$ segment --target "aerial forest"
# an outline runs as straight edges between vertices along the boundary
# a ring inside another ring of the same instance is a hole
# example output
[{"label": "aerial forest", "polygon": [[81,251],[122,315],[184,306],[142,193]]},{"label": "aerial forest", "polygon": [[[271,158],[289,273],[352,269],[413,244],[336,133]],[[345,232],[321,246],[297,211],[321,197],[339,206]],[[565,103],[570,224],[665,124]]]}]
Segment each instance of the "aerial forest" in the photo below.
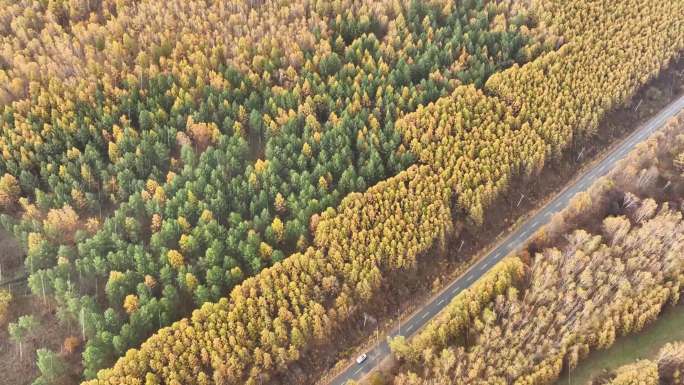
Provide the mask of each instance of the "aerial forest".
[{"label": "aerial forest", "polygon": [[[333,339],[350,332],[382,293],[402,285],[401,274],[416,274],[427,254],[441,254],[463,229],[482,229],[493,206],[516,182],[535,183],[542,171],[578,144],[593,140],[604,115],[629,102],[638,90],[678,59],[684,47],[684,2],[669,0],[518,1],[452,0],[370,1],[246,0],[0,0],[0,225],[21,251],[16,263],[0,256],[0,285],[9,274],[12,284],[0,286],[0,357],[31,363],[31,380],[16,372],[10,380],[40,385],[85,384],[187,385],[230,384],[313,384],[321,374],[315,363],[322,352],[334,356],[342,352]],[[681,117],[651,147],[653,159],[642,157],[625,168],[571,219],[549,232],[536,253],[508,258],[454,302],[415,338],[391,343],[400,366],[395,385],[449,382],[545,384],[588,353],[653,321],[665,305],[677,303],[682,289],[684,230],[680,209],[684,184],[684,141],[675,132]],[[46,327],[60,329],[58,342],[40,332]]]},{"label": "aerial forest", "polygon": [[[403,364],[393,380],[393,385],[450,384],[454,381],[472,384],[553,384],[563,372],[571,371],[593,351],[610,347],[617,339],[640,331],[657,319],[664,309],[679,304],[684,290],[684,218],[684,113],[680,112],[665,128],[635,150],[609,175],[598,180],[590,189],[575,196],[569,207],[557,214],[536,236],[526,250],[501,262],[479,281],[457,296],[440,315],[410,341],[399,336],[390,343],[394,354]],[[681,384],[681,342],[666,345],[654,362],[645,359],[597,378],[594,383],[625,384]]]}]

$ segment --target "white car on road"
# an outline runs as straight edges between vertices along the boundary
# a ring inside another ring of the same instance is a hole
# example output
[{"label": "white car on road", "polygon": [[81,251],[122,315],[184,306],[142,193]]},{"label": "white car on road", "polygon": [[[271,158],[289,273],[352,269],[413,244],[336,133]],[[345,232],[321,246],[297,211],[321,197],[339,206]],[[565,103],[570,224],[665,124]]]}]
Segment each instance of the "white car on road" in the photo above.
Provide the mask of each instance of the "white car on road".
[{"label": "white car on road", "polygon": [[359,364],[363,363],[367,358],[367,354],[365,353],[363,354],[362,354],[356,358],[356,363]]}]

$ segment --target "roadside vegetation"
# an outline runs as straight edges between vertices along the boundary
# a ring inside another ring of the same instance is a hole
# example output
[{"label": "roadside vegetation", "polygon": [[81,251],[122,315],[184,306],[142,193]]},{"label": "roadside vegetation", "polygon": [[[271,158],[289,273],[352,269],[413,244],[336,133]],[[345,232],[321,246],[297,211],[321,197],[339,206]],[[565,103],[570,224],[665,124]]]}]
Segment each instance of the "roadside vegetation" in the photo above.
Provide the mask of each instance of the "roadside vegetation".
[{"label": "roadside vegetation", "polygon": [[[679,308],[684,272],[684,223],[682,216],[684,197],[684,113],[679,113],[665,128],[635,150],[607,177],[600,179],[589,190],[574,197],[569,207],[557,215],[536,236],[524,254],[503,261],[469,289],[459,294],[440,315],[409,342],[397,337],[391,344],[394,354],[403,364],[394,378],[394,385],[447,384],[458,378],[467,383],[488,384],[512,381],[533,384],[553,384],[563,372],[568,380],[580,362],[591,357],[591,352],[609,348],[618,338],[639,332],[652,323],[669,307]],[[658,365],[651,362],[641,361],[633,367],[618,371],[614,383],[658,383]],[[676,370],[661,375],[670,378]]]},{"label": "roadside vegetation", "polygon": [[[580,130],[576,136],[588,135],[608,109],[627,100],[641,82],[653,77],[678,54],[684,42],[676,18],[680,5],[668,2],[641,4],[600,2],[597,7],[580,11],[569,5],[557,4],[550,9],[540,8],[540,24],[577,39],[525,66],[491,76],[486,87],[497,95],[490,97],[473,87],[457,87],[452,94],[396,122],[407,146],[418,157],[418,164],[370,188],[366,193],[347,196],[337,210],[326,210],[316,228],[315,247],[294,255],[242,284],[230,297],[215,304],[206,304],[190,318],[169,329],[164,329],[100,376],[99,381],[133,382],[142,377],[181,381],[210,381],[211,375],[227,382],[288,380],[267,375],[275,357],[291,351],[290,360],[310,361],[306,353],[325,343],[334,331],[344,331],[374,293],[392,282],[392,273],[413,268],[420,256],[459,230],[452,218],[451,203],[454,199],[474,223],[481,223],[483,209],[513,178],[536,175],[546,159],[571,144],[572,130]],[[606,42],[616,50],[637,51],[639,45],[652,50],[661,60],[634,55],[617,60],[610,57],[619,68],[602,66],[612,51],[589,46],[599,37],[604,38],[606,27],[621,31]],[[546,93],[546,112],[515,105],[516,97],[504,93],[535,94],[535,86]],[[217,344],[211,335],[219,330],[253,331],[247,344],[231,344],[230,336],[217,338],[226,342]],[[579,32],[575,29],[585,12],[595,12],[596,22]],[[163,356],[164,347],[177,342],[188,347],[181,355]],[[559,70],[548,88],[539,68]],[[294,285],[307,294],[302,302],[300,295],[278,289]],[[199,351],[217,349],[221,345],[218,355],[202,357]],[[587,90],[580,93],[569,93],[566,87]],[[269,313],[264,312],[262,303],[272,303]],[[137,362],[153,361],[152,365],[140,367]],[[279,345],[264,345],[268,341],[281,341]],[[519,82],[508,92],[507,83]],[[525,83],[519,80],[528,75],[532,77]],[[560,13],[563,17],[552,19],[550,15]],[[289,314],[299,314],[299,318],[290,318]],[[203,362],[199,367],[190,362]]]},{"label": "roadside vegetation", "polygon": [[[483,229],[494,203],[516,184],[532,182],[549,165],[593,139],[604,115],[630,101],[637,91],[678,58],[684,45],[683,4],[666,0],[580,3],[560,1],[300,1],[296,3],[176,1],[169,2],[0,0],[0,200],[2,224],[14,234],[27,253],[23,262],[32,296],[43,301],[43,309],[11,318],[8,331],[21,362],[26,343],[43,384],[88,380],[88,384],[311,384],[322,371],[317,362],[343,348],[330,339],[352,334],[383,293],[395,292],[403,277],[415,273],[428,254],[444,255],[448,244],[465,231]],[[596,265],[616,270],[617,256],[604,265],[591,261],[592,253],[616,253],[600,228],[573,235],[591,260],[566,252],[591,279],[604,283]],[[504,293],[513,306],[530,305],[502,288],[515,287],[520,293],[534,283],[535,274],[525,273],[535,263],[522,257],[480,304],[483,310]],[[675,296],[674,278],[668,274],[628,283],[658,293],[629,328],[637,328]],[[653,198],[659,211],[637,219],[624,212],[632,239],[641,240],[652,226],[679,227],[679,219],[665,201]],[[70,334],[61,342],[42,343],[38,332],[46,319]],[[663,263],[655,253],[644,255],[637,246],[634,252],[645,263]],[[563,272],[563,260],[550,258],[544,269]],[[575,281],[548,283],[560,291]],[[453,341],[446,336],[435,349],[447,348]],[[506,375],[521,375],[532,361]],[[597,283],[598,299],[609,301]],[[564,356],[555,344],[547,352]],[[676,241],[662,235],[662,244]],[[82,366],[73,362],[80,353]]]},{"label": "roadside vegetation", "polygon": [[[99,1],[53,2],[24,1],[2,4],[1,79],[0,97],[3,159],[0,163],[0,204],[4,210],[3,224],[13,232],[27,250],[25,265],[32,294],[56,300],[60,325],[82,330],[84,374],[88,379],[160,328],[182,318],[207,301],[217,301],[246,278],[311,245],[321,213],[354,191],[361,191],[411,166],[416,157],[402,146],[395,120],[467,83],[481,86],[493,72],[529,59],[552,46],[539,43],[532,34],[533,21],[524,8],[509,1],[496,4],[480,2],[340,2],[332,4],[305,1],[294,4],[177,2],[149,3]],[[287,363],[291,354],[278,353]]]}]

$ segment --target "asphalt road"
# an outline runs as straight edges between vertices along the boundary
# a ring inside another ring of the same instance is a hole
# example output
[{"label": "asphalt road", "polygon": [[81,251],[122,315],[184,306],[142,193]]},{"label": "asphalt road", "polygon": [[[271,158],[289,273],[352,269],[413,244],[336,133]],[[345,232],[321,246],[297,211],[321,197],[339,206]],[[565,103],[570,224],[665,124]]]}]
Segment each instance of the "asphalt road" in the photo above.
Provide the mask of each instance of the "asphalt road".
[{"label": "asphalt road", "polygon": [[[392,330],[389,335],[393,337],[399,335],[410,337],[423,327],[447,305],[453,297],[469,286],[484,274],[494,265],[511,252],[516,250],[525,244],[526,240],[550,220],[553,215],[567,206],[570,200],[574,195],[587,189],[592,183],[612,169],[618,160],[623,158],[639,143],[646,139],[669,119],[684,108],[684,94],[663,109],[655,116],[640,126],[602,159],[568,186],[531,217],[510,234],[494,249],[476,263],[467,271],[448,285],[438,296],[434,297],[415,312],[407,321],[403,322]],[[368,358],[361,364],[355,363],[336,376],[329,385],[343,385],[350,380],[359,380],[376,368],[377,364],[391,354],[386,339],[387,335],[381,335],[377,344],[367,351]]]}]

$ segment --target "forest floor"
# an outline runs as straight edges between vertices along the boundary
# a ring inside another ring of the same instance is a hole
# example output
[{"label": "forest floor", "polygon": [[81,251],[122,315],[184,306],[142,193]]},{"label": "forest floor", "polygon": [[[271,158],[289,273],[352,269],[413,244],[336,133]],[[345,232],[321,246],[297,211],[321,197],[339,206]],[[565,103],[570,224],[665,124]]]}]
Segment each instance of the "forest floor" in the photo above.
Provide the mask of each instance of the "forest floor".
[{"label": "forest floor", "polygon": [[[9,290],[12,294],[13,299],[10,305],[6,322],[0,324],[0,385],[24,385],[31,384],[39,374],[36,364],[36,348],[41,347],[46,347],[60,353],[63,340],[67,337],[78,333],[77,325],[69,325],[65,326],[59,323],[56,313],[57,306],[48,295],[44,298],[31,294],[26,281],[23,277],[25,273],[24,265],[25,251],[14,237],[4,229],[0,228],[0,268],[2,272],[0,288]],[[20,359],[18,348],[10,339],[7,326],[9,322],[15,322],[21,315],[32,314],[39,322],[39,327],[31,333],[24,344],[23,349],[23,359]],[[80,354],[78,350],[65,358],[73,370],[80,370]]]},{"label": "forest floor", "polygon": [[[568,149],[562,158],[546,166],[540,175],[531,180],[516,180],[511,184],[509,192],[496,201],[486,212],[483,227],[464,226],[458,237],[449,240],[445,251],[430,250],[419,264],[419,268],[409,276],[401,276],[402,287],[397,291],[383,291],[372,315],[378,323],[353,331],[345,336],[344,343],[336,345],[336,349],[347,346],[333,358],[324,350],[315,355],[317,363],[305,365],[300,371],[312,374],[321,372],[320,365],[329,365],[327,371],[314,382],[304,381],[303,383],[325,384],[348,365],[350,361],[373,345],[377,339],[383,339],[395,325],[398,319],[407,319],[444,286],[460,275],[502,240],[504,236],[554,196],[605,153],[684,91],[684,57],[641,88],[627,104],[607,114],[602,121],[595,136]],[[393,370],[391,362],[385,362],[382,371],[386,373]],[[463,213],[454,211],[454,222],[462,221]]]},{"label": "forest floor", "polygon": [[4,283],[23,275],[24,258],[25,252],[17,240],[11,234],[1,227],[0,228],[0,284],[4,289],[5,287]]},{"label": "forest floor", "polygon": [[676,306],[665,310],[657,320],[639,333],[628,336],[619,337],[611,347],[605,350],[595,351],[579,363],[576,369],[569,374],[565,373],[556,383],[556,385],[584,385],[594,378],[606,372],[612,371],[623,365],[629,364],[641,359],[654,357],[662,346],[669,342],[684,340],[684,302]]}]

